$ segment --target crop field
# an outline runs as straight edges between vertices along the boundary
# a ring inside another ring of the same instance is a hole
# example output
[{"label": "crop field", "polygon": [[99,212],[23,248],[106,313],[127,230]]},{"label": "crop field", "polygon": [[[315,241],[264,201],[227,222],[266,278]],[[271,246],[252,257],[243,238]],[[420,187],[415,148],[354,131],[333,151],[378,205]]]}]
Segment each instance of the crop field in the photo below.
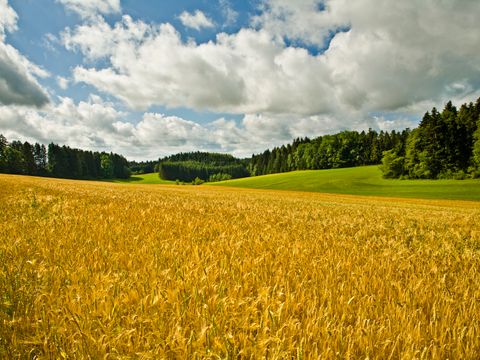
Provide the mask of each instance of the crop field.
[{"label": "crop field", "polygon": [[471,201],[421,200],[203,186],[131,185],[0,175],[0,358],[120,359],[201,358],[336,359],[340,358],[399,359],[478,359],[480,349],[480,203]]}]

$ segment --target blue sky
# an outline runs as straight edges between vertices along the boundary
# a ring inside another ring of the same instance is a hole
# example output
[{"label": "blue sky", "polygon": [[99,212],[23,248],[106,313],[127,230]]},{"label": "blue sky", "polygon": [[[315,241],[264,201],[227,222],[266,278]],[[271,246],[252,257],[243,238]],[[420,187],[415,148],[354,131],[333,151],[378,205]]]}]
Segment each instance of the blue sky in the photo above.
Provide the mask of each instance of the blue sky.
[{"label": "blue sky", "polygon": [[0,132],[10,139],[58,143],[82,148],[120,152],[130,159],[151,159],[181,151],[199,150],[227,152],[241,157],[289,142],[295,137],[320,135],[348,129],[390,130],[416,126],[424,112],[435,106],[441,108],[449,99],[458,104],[479,98],[480,68],[479,32],[475,14],[480,13],[480,3],[461,0],[445,2],[406,0],[402,2],[387,0],[380,4],[374,0],[297,0],[202,0],[192,1],[104,0],[0,0]]}]

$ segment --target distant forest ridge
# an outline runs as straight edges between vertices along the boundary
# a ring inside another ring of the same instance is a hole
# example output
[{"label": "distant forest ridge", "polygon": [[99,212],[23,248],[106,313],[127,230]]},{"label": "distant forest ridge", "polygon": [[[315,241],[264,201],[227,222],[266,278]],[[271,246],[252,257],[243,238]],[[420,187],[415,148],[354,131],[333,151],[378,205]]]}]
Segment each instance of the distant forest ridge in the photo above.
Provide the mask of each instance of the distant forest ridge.
[{"label": "distant forest ridge", "polygon": [[86,151],[53,144],[47,145],[23,143],[17,140],[10,143],[0,134],[0,172],[81,179],[127,178],[132,173],[136,174],[158,172],[161,179],[191,182],[195,180],[212,181],[293,171],[339,168],[380,164],[385,178],[399,178],[424,179],[480,177],[480,98],[474,103],[462,104],[458,110],[450,101],[440,113],[435,107],[425,114],[417,129],[398,131],[343,131],[336,134],[320,136],[312,139],[306,138],[295,139],[291,144],[283,145],[245,159],[239,159],[227,154],[203,152],[186,152],[164,157],[157,161],[129,162],[121,155]]},{"label": "distant forest ridge", "polygon": [[12,141],[10,144],[5,137],[0,134],[0,172],[14,174],[41,176],[76,179],[102,179],[125,178],[130,177],[130,171],[128,167],[128,161],[122,156],[114,153],[94,152],[71,148],[67,146],[60,146],[52,143],[47,146],[38,143],[32,144],[28,142]]},{"label": "distant forest ridge", "polygon": [[159,176],[165,180],[176,180],[185,182],[202,181],[208,181],[212,182],[217,181],[228,180],[234,178],[240,178],[250,176],[247,166],[248,161],[238,159],[229,154],[225,154],[202,152],[191,152],[189,153],[182,153],[166,157],[159,160],[158,168]]}]

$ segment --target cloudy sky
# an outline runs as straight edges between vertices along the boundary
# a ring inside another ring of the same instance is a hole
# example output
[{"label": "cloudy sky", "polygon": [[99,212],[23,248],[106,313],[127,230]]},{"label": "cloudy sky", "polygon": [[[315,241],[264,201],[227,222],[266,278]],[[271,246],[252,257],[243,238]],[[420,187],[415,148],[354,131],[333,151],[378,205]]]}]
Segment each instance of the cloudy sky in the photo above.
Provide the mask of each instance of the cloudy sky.
[{"label": "cloudy sky", "polygon": [[416,126],[425,111],[434,106],[441,107],[449,98],[458,104],[480,98],[480,0],[241,0],[0,0],[0,132],[8,138],[48,143],[53,142],[86,149],[118,152],[130,159],[145,160],[181,151],[200,150],[228,152],[238,156],[247,156],[304,136],[312,137],[348,129],[390,130]]}]

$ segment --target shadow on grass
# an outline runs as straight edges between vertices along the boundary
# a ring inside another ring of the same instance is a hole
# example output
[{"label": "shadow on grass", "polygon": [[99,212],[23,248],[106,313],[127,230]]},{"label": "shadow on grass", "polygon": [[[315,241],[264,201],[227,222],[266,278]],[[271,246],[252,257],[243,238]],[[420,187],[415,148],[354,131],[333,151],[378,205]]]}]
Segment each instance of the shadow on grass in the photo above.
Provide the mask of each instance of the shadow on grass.
[{"label": "shadow on grass", "polygon": [[107,182],[120,183],[135,183],[144,180],[142,177],[136,176],[132,176],[127,179],[122,179],[118,178],[112,179],[102,179],[101,181]]},{"label": "shadow on grass", "polygon": [[127,179],[116,179],[116,181],[121,182],[130,183],[145,180],[141,177],[136,176],[132,176]]}]

